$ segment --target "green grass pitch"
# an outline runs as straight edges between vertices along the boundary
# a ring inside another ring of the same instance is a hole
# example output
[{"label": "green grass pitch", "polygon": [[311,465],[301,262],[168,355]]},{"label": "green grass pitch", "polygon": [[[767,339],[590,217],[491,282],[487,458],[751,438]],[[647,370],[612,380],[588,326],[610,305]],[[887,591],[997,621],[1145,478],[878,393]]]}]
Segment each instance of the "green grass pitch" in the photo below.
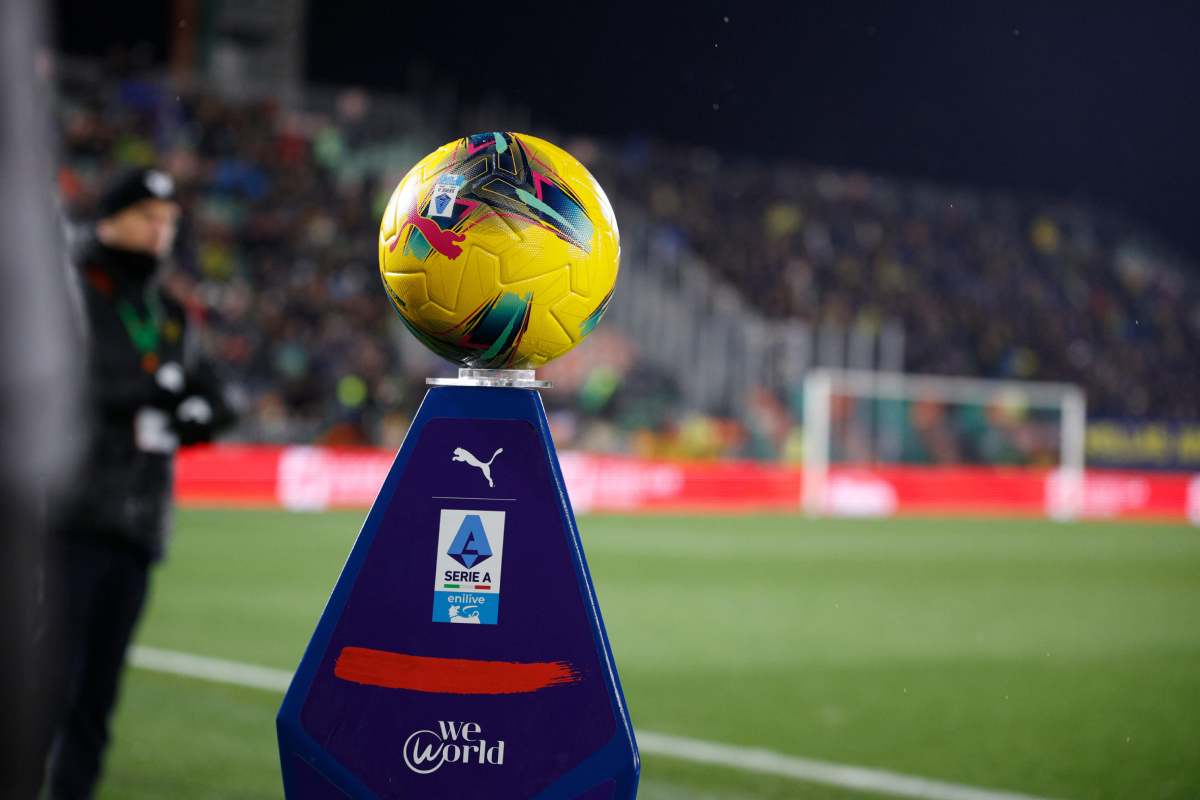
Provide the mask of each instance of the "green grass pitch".
[{"label": "green grass pitch", "polygon": [[[581,530],[636,728],[1056,798],[1200,798],[1200,530],[1180,526],[959,520],[816,521],[790,516],[727,517],[595,516],[581,519]],[[167,563],[156,572],[150,608],[137,638],[144,645],[294,669],[364,516],[360,513],[292,514],[282,512],[183,511]],[[102,799],[281,797],[273,728],[279,695],[133,669],[127,672]],[[640,798],[716,800],[866,797],[853,792],[645,755]]]}]

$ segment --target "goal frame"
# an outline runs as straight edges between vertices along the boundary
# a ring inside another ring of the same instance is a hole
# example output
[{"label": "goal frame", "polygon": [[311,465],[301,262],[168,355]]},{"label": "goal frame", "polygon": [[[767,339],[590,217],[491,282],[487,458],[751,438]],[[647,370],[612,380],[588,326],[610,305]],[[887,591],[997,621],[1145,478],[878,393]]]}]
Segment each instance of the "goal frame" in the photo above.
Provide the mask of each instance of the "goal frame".
[{"label": "goal frame", "polygon": [[1055,519],[1076,519],[1082,510],[1085,467],[1086,426],[1086,394],[1080,386],[1071,383],[975,378],[862,370],[818,368],[807,371],[803,386],[803,462],[802,507],[807,514],[817,516],[828,514],[828,482],[830,471],[831,417],[832,399],[835,394],[866,398],[909,400],[933,397],[949,402],[986,404],[1004,393],[1018,392],[1030,408],[1058,408],[1060,413],[1058,489],[1047,503],[1048,514]]}]

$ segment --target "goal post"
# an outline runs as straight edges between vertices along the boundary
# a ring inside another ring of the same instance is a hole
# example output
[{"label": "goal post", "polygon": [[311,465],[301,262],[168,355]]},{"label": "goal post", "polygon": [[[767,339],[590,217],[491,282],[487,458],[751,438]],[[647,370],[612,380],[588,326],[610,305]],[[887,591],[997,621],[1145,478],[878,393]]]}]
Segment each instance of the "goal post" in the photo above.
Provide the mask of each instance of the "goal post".
[{"label": "goal post", "polygon": [[[971,378],[857,370],[818,368],[807,372],[803,387],[803,509],[812,516],[836,512],[830,502],[830,474],[841,466],[877,466],[906,463],[906,442],[919,439],[914,427],[935,443],[920,463],[935,465],[989,464],[989,448],[969,440],[975,435],[991,443],[1011,439],[1019,443],[1005,451],[1007,465],[1050,466],[1045,460],[1052,459],[1055,468],[1047,485],[1046,513],[1057,519],[1074,519],[1082,508],[1085,461],[1086,401],[1082,387],[1066,383]],[[1019,444],[1033,442],[1034,455],[1021,451]],[[1000,420],[996,428],[988,429],[993,418]],[[1048,431],[1056,423],[1057,429],[1052,438]],[[974,421],[969,425],[959,422],[966,417]]]}]

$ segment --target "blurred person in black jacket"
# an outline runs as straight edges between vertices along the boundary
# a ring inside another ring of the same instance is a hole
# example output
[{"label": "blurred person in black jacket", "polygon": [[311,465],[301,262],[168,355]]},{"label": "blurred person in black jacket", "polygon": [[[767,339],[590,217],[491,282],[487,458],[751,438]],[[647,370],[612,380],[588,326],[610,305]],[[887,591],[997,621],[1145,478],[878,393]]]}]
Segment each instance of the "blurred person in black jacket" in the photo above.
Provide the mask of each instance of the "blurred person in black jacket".
[{"label": "blurred person in black jacket", "polygon": [[81,467],[55,514],[53,543],[61,580],[58,636],[61,658],[60,703],[47,774],[48,796],[54,800],[91,798],[101,769],[126,651],[145,601],[150,566],[162,557],[170,526],[174,452],[179,445],[208,441],[231,417],[213,370],[193,347],[183,306],[162,291],[155,276],[172,249],[180,213],[171,176],[157,170],[134,170],[118,178],[99,200],[99,220],[79,259],[78,302],[87,327],[87,376],[84,399],[86,440]]}]

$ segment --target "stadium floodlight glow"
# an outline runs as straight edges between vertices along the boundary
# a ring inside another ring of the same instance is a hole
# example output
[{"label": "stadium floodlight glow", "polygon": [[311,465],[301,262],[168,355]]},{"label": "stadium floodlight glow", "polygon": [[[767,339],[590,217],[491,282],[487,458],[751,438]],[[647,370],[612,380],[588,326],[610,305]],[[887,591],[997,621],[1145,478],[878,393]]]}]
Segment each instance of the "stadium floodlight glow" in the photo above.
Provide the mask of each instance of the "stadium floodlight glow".
[{"label": "stadium floodlight glow", "polygon": [[636,741],[538,389],[548,385],[528,369],[568,351],[594,328],[612,296],[619,251],[616,222],[599,186],[570,155],[531,136],[494,132],[467,137],[438,150],[414,167],[397,188],[380,227],[380,272],[389,296],[409,330],[433,351],[461,366],[458,377],[429,379],[430,386],[343,569],[279,711],[277,723],[285,793],[289,799],[466,796],[631,799],[636,795],[640,764]]},{"label": "stadium floodlight glow", "polygon": [[[808,372],[804,381],[802,506],[809,515],[856,513],[856,503],[863,513],[886,513],[888,504],[862,487],[862,479],[843,480],[851,490],[839,483],[839,470],[874,467],[902,460],[888,457],[886,442],[901,443],[890,448],[894,453],[904,449],[901,440],[911,436],[911,413],[917,405],[976,407],[984,418],[989,409],[998,409],[1000,413],[1027,415],[1037,412],[1056,412],[1058,429],[1052,443],[1058,466],[1047,475],[1045,505],[1048,517],[1070,520],[1080,516],[1084,502],[1086,411],[1085,393],[1080,386],[1066,383],[986,379],[887,372],[819,368]],[[855,468],[832,457],[840,423],[842,429],[856,429],[859,454]],[[978,463],[987,464],[987,448],[974,448],[980,452]],[[1032,425],[1027,423],[1024,431],[1012,435],[1028,437]],[[1043,450],[1049,450],[1049,436],[1042,436]],[[969,437],[972,432],[960,430],[956,433]],[[858,404],[858,410],[846,408],[847,404]],[[892,413],[880,411],[886,405]]]}]

